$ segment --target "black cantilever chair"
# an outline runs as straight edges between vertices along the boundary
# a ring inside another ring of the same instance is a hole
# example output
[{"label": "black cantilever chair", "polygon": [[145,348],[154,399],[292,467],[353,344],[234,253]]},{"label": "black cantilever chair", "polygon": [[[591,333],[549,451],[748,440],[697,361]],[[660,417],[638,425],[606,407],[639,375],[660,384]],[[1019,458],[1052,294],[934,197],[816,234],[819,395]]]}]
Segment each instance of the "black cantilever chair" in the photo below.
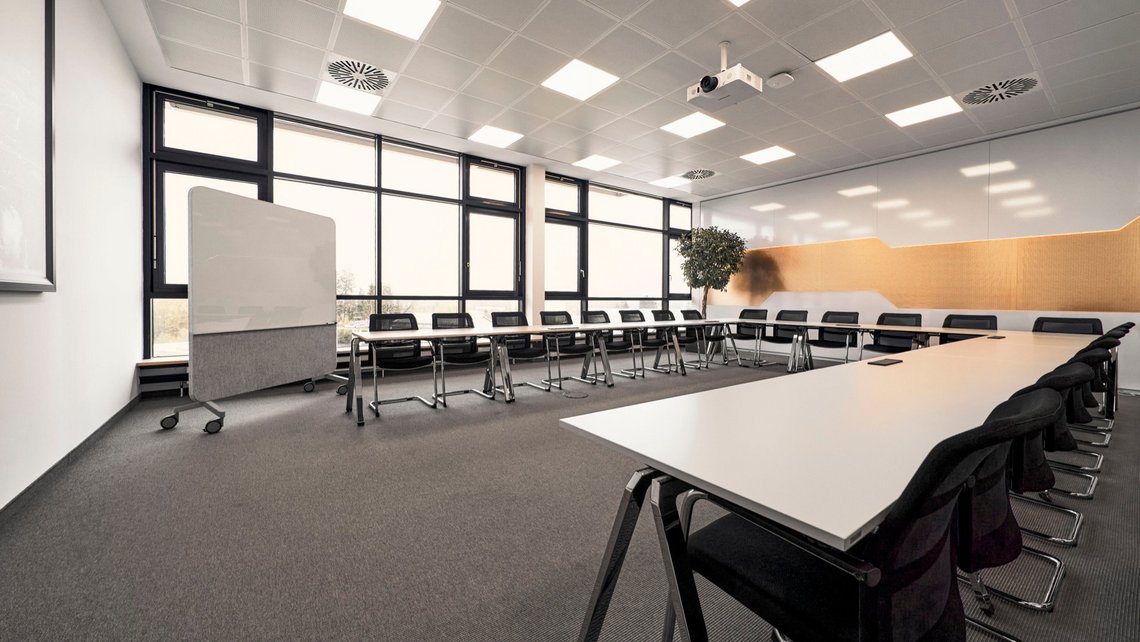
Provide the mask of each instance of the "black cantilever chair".
[{"label": "black cantilever chair", "polygon": [[[998,324],[996,315],[948,314],[944,320],[943,327],[948,329],[953,328],[988,330],[998,330]],[[939,337],[939,345],[968,339],[976,338],[981,335],[942,333]]]},{"label": "black cantilever chair", "polygon": [[[762,359],[762,344],[767,334],[767,325],[759,324],[737,323],[735,332],[729,333],[733,340],[733,350],[737,351],[736,342],[752,342],[754,355],[753,366],[758,367],[775,364]],[[743,309],[739,315],[739,319],[767,320],[767,309]],[[748,366],[741,362],[738,350],[735,358],[739,366],[746,367]]]},{"label": "black cantilever chair", "polygon": [[[682,353],[690,345],[696,344],[698,347],[698,360],[696,364],[686,361],[684,365],[700,369],[703,365],[700,350],[700,344],[701,338],[696,327],[676,327],[663,330],[667,337],[675,337],[677,341],[682,347]],[[653,321],[676,321],[675,316],[671,310],[652,310]]]},{"label": "black cantilever chair", "polygon": [[[473,337],[446,338],[437,340],[437,351],[442,392],[434,396],[443,406],[447,408],[447,396],[473,393],[488,399],[494,400],[494,377],[490,352],[479,350],[477,338]],[[479,364],[486,364],[486,372],[482,389],[467,389],[448,391],[446,380],[446,366],[470,366]],[[470,313],[432,313],[432,329],[471,329],[475,327]]]},{"label": "black cantilever chair", "polygon": [[[1040,431],[1059,413],[1060,401],[1055,392],[1043,390],[999,404],[982,425],[943,440],[932,449],[877,529],[844,554],[752,514],[748,514],[719,499],[706,498],[731,512],[689,535],[686,548],[691,568],[796,642],[875,641],[905,642],[964,640],[966,623],[956,584],[953,529],[961,493],[975,477],[980,465],[999,448],[1025,435]],[[706,497],[692,492],[683,499],[680,522],[687,525],[694,502]],[[672,637],[671,613],[665,627],[666,640]],[[676,576],[671,576],[669,586],[677,587]],[[678,601],[673,594],[669,609]],[[699,606],[692,615],[699,617]]]},{"label": "black cantilever chair", "polygon": [[[672,361],[673,355],[671,342],[667,333],[663,330],[651,330],[644,327],[635,332],[636,336],[635,342],[641,355],[641,368],[634,366],[633,373],[640,373],[643,379],[647,370],[667,374],[672,372],[673,368]],[[620,310],[621,322],[626,323],[644,323],[645,319],[641,310]],[[654,349],[656,353],[653,366],[647,368],[644,363],[644,348]],[[667,368],[659,368],[660,361],[663,351],[666,357],[667,363]]]},{"label": "black cantilever chair", "polygon": [[[724,346],[726,342],[734,342],[730,335],[723,333],[720,326],[713,327],[702,325],[685,330],[695,332],[698,339],[698,352],[704,354],[705,365],[707,369],[713,355],[719,345],[722,356],[722,365],[728,365],[727,351]],[[681,311],[683,320],[703,320],[704,318],[700,311],[687,309]]]},{"label": "black cantilever chair", "polygon": [[[820,328],[817,332],[817,338],[807,340],[808,345],[815,347],[846,350],[844,362],[849,362],[849,351],[851,346],[858,344],[858,330],[842,330],[831,328]],[[832,323],[858,324],[859,312],[831,311],[825,311],[821,319],[822,322]]]},{"label": "black cantilever chair", "polygon": [[[792,345],[803,333],[803,329],[796,326],[790,326],[774,325],[771,334],[767,338],[770,343],[785,345]],[[775,320],[807,322],[808,310],[779,310]],[[797,360],[793,345],[788,356],[788,372],[792,371],[793,365]]]},{"label": "black cantilever chair", "polygon": [[[521,361],[546,361],[547,377],[542,384],[531,382],[514,383],[510,371],[509,364],[500,363],[503,375],[503,393],[509,388],[528,386],[548,392],[552,389],[549,380],[552,376],[550,357],[545,341],[533,342],[529,334],[502,335],[496,339],[500,343],[506,347],[507,358],[510,362]],[[521,312],[492,312],[492,326],[496,328],[503,327],[524,327],[529,325],[525,314]]]},{"label": "black cantilever chair", "polygon": [[[613,330],[607,330],[600,333],[600,338],[605,347],[608,354],[629,353],[633,362],[632,370],[612,370],[614,375],[635,379],[637,368],[637,355],[642,351],[639,343],[640,333],[634,332],[624,333],[621,339],[617,339]],[[611,322],[608,314],[605,310],[583,311],[582,318],[583,324],[607,324]],[[644,365],[644,358],[642,353],[642,365]]]},{"label": "black cantilever chair", "polygon": [[[596,384],[599,379],[596,360],[590,359],[594,367],[592,376],[587,376],[586,368],[584,363],[582,376],[562,376],[561,359],[563,355],[585,357],[591,355],[596,351],[591,338],[587,337],[580,341],[577,331],[569,330],[567,332],[547,334],[544,339],[548,353],[553,353],[557,370],[557,376],[543,381],[547,384],[563,390],[563,382],[567,380],[573,380],[591,384]],[[564,325],[568,326],[574,324],[571,315],[565,311],[540,311],[540,320],[543,325],[549,325],[553,326]]]},{"label": "black cantilever chair", "polygon": [[[429,355],[422,354],[422,340],[384,341],[370,344],[374,390],[374,400],[369,404],[375,415],[379,416],[380,405],[410,401],[419,401],[432,408],[436,407],[439,390],[434,345],[429,343]],[[381,373],[418,370],[428,367],[432,369],[433,393],[431,401],[421,396],[413,396],[398,398],[380,399],[378,395],[378,380]],[[419,330],[415,315],[402,313],[370,314],[369,327],[370,332],[405,331]]]},{"label": "black cantilever chair", "polygon": [[[860,349],[860,360],[864,349],[876,352],[894,354],[905,352],[911,349],[914,339],[914,335],[908,332],[896,331],[871,331],[872,342],[863,344]],[[917,327],[921,325],[921,314],[913,313],[883,313],[878,317],[877,325],[907,326]]]}]

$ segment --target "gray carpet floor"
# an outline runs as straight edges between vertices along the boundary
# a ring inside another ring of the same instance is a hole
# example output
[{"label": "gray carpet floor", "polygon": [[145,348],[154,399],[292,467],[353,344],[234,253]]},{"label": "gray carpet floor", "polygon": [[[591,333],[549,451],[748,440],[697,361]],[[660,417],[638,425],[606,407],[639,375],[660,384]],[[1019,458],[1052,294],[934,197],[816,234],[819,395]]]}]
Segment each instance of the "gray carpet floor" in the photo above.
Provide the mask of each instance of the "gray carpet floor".
[{"label": "gray carpet floor", "polygon": [[[310,395],[288,386],[227,401],[227,427],[217,436],[202,433],[206,412],[188,413],[174,431],[160,431],[157,424],[178,399],[145,399],[55,478],[37,486],[18,508],[0,513],[0,640],[131,639],[259,640],[564,641],[575,639],[622,488],[638,463],[557,427],[561,417],[778,375],[780,370],[715,367],[686,377],[655,375],[608,389],[569,382],[567,388],[590,395],[580,400],[524,388],[511,406],[468,395],[451,398],[449,409],[432,410],[412,403],[385,406],[383,416],[358,428],[329,383]],[[1000,602],[993,622],[1025,640],[1140,640],[1140,501],[1140,399],[1125,398],[1094,501],[1057,500],[1085,511],[1087,526],[1077,549],[1038,545],[1064,558],[1069,568],[1055,613],[1031,613]],[[648,515],[643,515],[606,624],[604,640],[640,641],[658,639],[665,594],[657,541]],[[713,640],[768,640],[768,626],[702,581],[702,601]],[[431,390],[422,376],[384,379],[383,393],[394,396]],[[1040,571],[1028,564],[994,574],[994,583],[1032,583]],[[451,389],[477,384],[479,374],[452,372]],[[515,377],[539,378],[538,368],[519,367]],[[714,516],[708,507],[694,517],[698,525]]]}]

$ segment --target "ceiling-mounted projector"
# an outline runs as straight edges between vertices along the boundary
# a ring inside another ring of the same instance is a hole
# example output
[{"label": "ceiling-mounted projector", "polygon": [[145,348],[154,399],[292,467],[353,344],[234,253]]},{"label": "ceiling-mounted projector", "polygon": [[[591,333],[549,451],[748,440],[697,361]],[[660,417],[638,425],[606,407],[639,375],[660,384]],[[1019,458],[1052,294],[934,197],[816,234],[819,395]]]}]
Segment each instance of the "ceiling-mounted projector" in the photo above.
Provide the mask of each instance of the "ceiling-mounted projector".
[{"label": "ceiling-mounted projector", "polygon": [[714,111],[731,106],[762,93],[763,78],[738,64],[730,68],[727,67],[728,48],[729,42],[721,42],[721,72],[711,75],[706,75],[696,84],[687,88],[687,101],[694,106],[707,111]]}]

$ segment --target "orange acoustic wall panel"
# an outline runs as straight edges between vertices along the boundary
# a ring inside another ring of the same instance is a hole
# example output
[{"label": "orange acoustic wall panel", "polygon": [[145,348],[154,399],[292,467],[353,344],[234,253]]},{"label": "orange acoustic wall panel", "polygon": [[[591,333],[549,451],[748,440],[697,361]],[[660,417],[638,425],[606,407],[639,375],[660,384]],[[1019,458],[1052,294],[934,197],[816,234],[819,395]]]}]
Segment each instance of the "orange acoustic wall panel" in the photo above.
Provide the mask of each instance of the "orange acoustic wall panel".
[{"label": "orange acoustic wall panel", "polygon": [[892,248],[873,238],[748,250],[742,270],[732,278],[727,292],[714,292],[709,303],[728,305],[758,305],[775,291],[877,291],[900,308],[1140,312],[1140,217],[1119,230]]}]

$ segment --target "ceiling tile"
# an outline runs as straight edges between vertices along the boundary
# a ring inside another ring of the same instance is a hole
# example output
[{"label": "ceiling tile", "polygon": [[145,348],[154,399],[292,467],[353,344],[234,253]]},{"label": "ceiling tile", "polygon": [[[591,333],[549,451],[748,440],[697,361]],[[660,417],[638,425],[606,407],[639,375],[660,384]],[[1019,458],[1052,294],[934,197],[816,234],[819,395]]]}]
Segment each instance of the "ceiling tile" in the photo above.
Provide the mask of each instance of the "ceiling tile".
[{"label": "ceiling tile", "polygon": [[396,102],[389,99],[383,99],[377,113],[378,117],[384,119],[422,128],[431,120],[433,114],[426,110]]},{"label": "ceiling tile", "polygon": [[690,164],[689,160],[696,156],[712,151],[709,147],[701,144],[694,139],[678,139],[680,140],[668,148],[666,154],[676,159],[685,161]]},{"label": "ceiling tile", "polygon": [[630,114],[630,118],[651,127],[656,128],[690,114],[695,110],[669,100],[658,100]]},{"label": "ceiling tile", "polygon": [[684,98],[683,88],[700,80],[704,73],[696,64],[674,53],[670,52],[647,66],[630,79],[638,85],[656,93],[683,100]]},{"label": "ceiling tile", "polygon": [[900,129],[888,120],[884,118],[864,120],[855,124],[837,128],[827,132],[844,143],[850,144],[854,141],[871,135],[891,133],[900,134]]},{"label": "ceiling tile", "polygon": [[625,26],[620,26],[586,51],[581,57],[583,61],[619,76],[626,76],[632,71],[642,66],[665,51],[665,47]]},{"label": "ceiling tile", "polygon": [[720,69],[720,57],[719,42],[730,41],[728,64],[732,66],[744,56],[771,42],[771,38],[745,18],[734,12],[680,46],[676,50],[696,62],[710,74]]},{"label": "ceiling tile", "polygon": [[236,22],[240,22],[240,4],[236,3],[231,0],[168,0],[173,3],[195,9],[229,20]]},{"label": "ceiling tile", "polygon": [[942,47],[923,53],[922,57],[937,74],[946,73],[1024,49],[1021,39],[1012,23],[1003,25],[959,40]]},{"label": "ceiling tile", "polygon": [[981,123],[982,126],[989,134],[1052,120],[1057,116],[1045,93],[1041,91],[1020,96],[1015,100],[976,106],[969,110],[970,115]]},{"label": "ceiling tile", "polygon": [[905,25],[937,12],[961,0],[873,0],[874,4],[881,10],[894,25],[899,26]]},{"label": "ceiling tile", "polygon": [[1140,11],[1132,14],[1035,45],[1034,50],[1043,68],[1054,67],[1091,54],[1140,41]]},{"label": "ceiling tile", "polygon": [[559,145],[564,145],[585,135],[585,131],[556,122],[551,122],[546,125],[535,130],[530,136],[534,138]]},{"label": "ceiling tile", "polygon": [[478,63],[485,62],[506,40],[512,34],[509,30],[445,4],[443,9],[422,41],[428,44]]},{"label": "ceiling tile", "polygon": [[543,125],[548,122],[546,119],[519,111],[515,110],[509,110],[497,116],[488,123],[493,126],[526,135],[532,132]]},{"label": "ceiling tile", "polygon": [[883,132],[852,141],[851,145],[862,152],[876,158],[883,158],[914,151],[920,149],[921,145],[896,130]]},{"label": "ceiling tile", "polygon": [[426,128],[435,131],[456,137],[466,139],[479,129],[481,125],[473,123],[445,115],[437,115],[427,124]]},{"label": "ceiling tile", "polygon": [[510,149],[541,158],[546,158],[548,154],[558,147],[557,145],[529,137],[524,137],[510,146]]},{"label": "ceiling tile", "polygon": [[931,50],[1010,21],[1010,17],[1004,3],[993,0],[964,0],[928,17],[901,28],[901,35],[905,37],[914,52],[923,52]]},{"label": "ceiling tile", "polygon": [[331,12],[297,0],[247,0],[247,23],[252,27],[287,37],[323,49],[327,47],[330,40],[335,14]]},{"label": "ceiling tile", "polygon": [[807,122],[813,125],[820,130],[826,132],[870,119],[879,117],[879,114],[862,103],[854,103],[807,119]]},{"label": "ceiling tile", "polygon": [[340,5],[340,0],[304,0],[309,3],[317,5],[324,8],[335,11],[339,9]]},{"label": "ceiling tile", "polygon": [[581,103],[575,99],[540,86],[512,105],[513,108],[545,118],[552,119]]},{"label": "ceiling tile", "polygon": [[590,134],[569,143],[563,149],[571,152],[576,156],[575,161],[595,154],[608,155],[606,152],[618,145],[616,142],[597,135]]},{"label": "ceiling tile", "polygon": [[513,103],[531,89],[533,85],[485,67],[471,81],[463,90],[463,93],[502,105]]},{"label": "ceiling tile", "polygon": [[742,138],[747,138],[748,136],[746,132],[732,126],[725,126],[709,131],[693,139],[703,145],[712,149],[722,149],[727,145]]},{"label": "ceiling tile", "polygon": [[1109,93],[1083,94],[1078,98],[1070,102],[1060,102],[1056,108],[1058,117],[1065,117],[1079,115],[1129,104],[1140,103],[1140,82],[1134,82],[1130,85],[1115,85],[1124,88]]},{"label": "ceiling tile", "polygon": [[717,117],[750,134],[759,134],[777,128],[795,121],[797,118],[763,98],[753,98],[716,112]]},{"label": "ceiling tile", "polygon": [[277,93],[296,97],[308,100],[313,100],[317,91],[318,82],[315,78],[295,74],[275,68],[269,67],[250,62],[249,67],[249,79],[252,86]]},{"label": "ceiling tile", "polygon": [[587,104],[581,104],[558,118],[558,122],[583,130],[592,131],[617,119],[617,115]]},{"label": "ceiling tile", "polygon": [[931,147],[969,140],[985,135],[983,129],[969,120],[963,113],[913,125],[907,128],[907,134],[925,147]]},{"label": "ceiling tile", "polygon": [[619,18],[624,19],[646,4],[649,0],[586,0],[591,4],[612,14]]},{"label": "ceiling tile", "polygon": [[1041,10],[1064,1],[1065,0],[1013,0],[1021,16],[1025,16]]},{"label": "ceiling tile", "polygon": [[884,114],[910,107],[946,96],[945,90],[936,81],[928,80],[877,96],[867,101],[869,105]]},{"label": "ceiling tile", "polygon": [[1058,66],[1046,69],[1043,74],[1050,86],[1061,86],[1110,73],[1126,70],[1140,65],[1140,41],[1119,48],[1080,58]]},{"label": "ceiling tile", "polygon": [[782,72],[791,72],[802,68],[812,62],[801,54],[792,50],[782,43],[774,42],[749,55],[745,56],[741,61],[744,67],[766,79],[774,74]]},{"label": "ceiling tile", "polygon": [[561,0],[547,4],[532,21],[522,30],[522,34],[573,56],[577,56],[604,33],[614,27],[617,23],[613,18],[586,4],[577,0]]},{"label": "ceiling tile", "polygon": [[[733,154],[717,149],[719,150],[709,150],[696,155],[687,160],[696,167],[706,167],[715,163],[722,163],[739,156],[741,154]],[[758,149],[758,141],[750,141],[755,145],[748,148],[749,151]]]},{"label": "ceiling tile", "polygon": [[375,28],[361,22],[345,17],[342,22],[337,34],[333,50],[345,56],[386,69],[396,71],[402,69],[415,43],[411,40],[384,30]]},{"label": "ceiling tile", "polygon": [[803,121],[797,121],[786,125],[766,132],[763,137],[767,141],[787,148],[793,143],[798,140],[821,133],[819,129]]},{"label": "ceiling tile", "polygon": [[984,85],[993,83],[1033,72],[1033,67],[1026,52],[1022,50],[976,65],[942,75],[942,79],[949,87],[952,94],[970,91]]},{"label": "ceiling tile", "polygon": [[406,66],[403,74],[444,87],[455,89],[463,85],[479,67],[474,63],[421,44],[416,50],[411,60]]},{"label": "ceiling tile", "polygon": [[456,95],[454,91],[423,82],[407,76],[402,76],[397,79],[393,87],[388,90],[387,97],[396,101],[431,111],[438,111]]},{"label": "ceiling tile", "polygon": [[325,51],[252,29],[247,29],[248,56],[250,60],[264,65],[315,78],[320,75]]},{"label": "ceiling tile", "polygon": [[625,163],[631,161],[644,155],[642,151],[636,148],[620,144],[603,149],[603,155]]},{"label": "ceiling tile", "polygon": [[[1127,94],[1127,90],[1140,86],[1140,64],[1125,70],[1082,80],[1070,84],[1050,87],[1058,104],[1058,112],[1063,104],[1084,100],[1088,97],[1099,95],[1123,93]],[[1118,103],[1114,105],[1106,105],[1106,108],[1126,103]]]},{"label": "ceiling tile", "polygon": [[484,124],[503,110],[502,106],[460,92],[446,107],[440,110],[441,114],[448,115],[466,121],[480,124]]},{"label": "ceiling tile", "polygon": [[1024,17],[1022,21],[1031,42],[1038,43],[1136,12],[1138,8],[1136,0],[1098,0],[1091,2],[1084,0],[1068,0]]},{"label": "ceiling tile", "polygon": [[148,3],[158,35],[169,39],[177,40],[195,47],[207,49],[232,56],[242,56],[241,27],[237,24],[176,5],[152,0]]},{"label": "ceiling tile", "polygon": [[630,144],[644,150],[655,153],[659,153],[663,152],[677,142],[678,138],[674,135],[659,129],[655,129],[635,139]]},{"label": "ceiling tile", "polygon": [[589,99],[588,103],[620,115],[625,115],[657,99],[656,94],[625,81],[620,81],[609,88]]},{"label": "ceiling tile", "polygon": [[847,6],[783,38],[785,43],[814,61],[846,49],[888,31],[888,27],[863,3],[859,2]]},{"label": "ceiling tile", "polygon": [[733,137],[724,139],[724,134],[716,135],[712,131],[707,135],[712,137],[701,142],[713,151],[734,158],[772,145],[768,141],[755,137],[735,128],[726,127],[721,129],[727,130]]},{"label": "ceiling tile", "polygon": [[544,81],[560,68],[569,62],[569,57],[545,46],[517,35],[487,66],[528,82],[538,84]]},{"label": "ceiling tile", "polygon": [[629,23],[642,29],[665,43],[678,44],[728,13],[731,7],[721,1],[665,0],[653,0],[630,19]]},{"label": "ceiling tile", "polygon": [[160,43],[166,55],[167,62],[172,67],[237,83],[243,83],[243,63],[241,59],[165,39],[160,39]]},{"label": "ceiling tile", "polygon": [[514,30],[520,28],[535,12],[544,0],[450,0],[452,4],[462,6],[483,17]]},{"label": "ceiling tile", "polygon": [[877,96],[902,87],[931,79],[930,75],[915,59],[908,59],[847,81],[843,85],[850,91],[860,97],[867,98]]},{"label": "ceiling tile", "polygon": [[783,103],[782,108],[801,118],[810,118],[851,104],[857,101],[850,93],[840,86],[832,86],[791,103]]},{"label": "ceiling tile", "polygon": [[762,94],[769,101],[778,105],[792,104],[801,101],[808,96],[819,92],[829,87],[836,86],[833,80],[826,76],[813,65],[808,65],[795,70],[791,73],[796,80],[790,85],[780,89],[769,89]]},{"label": "ceiling tile", "polygon": [[595,133],[622,143],[628,142],[645,134],[655,128],[649,126],[627,118],[621,118],[601,127],[597,129]]},{"label": "ceiling tile", "polygon": [[798,0],[792,3],[785,0],[753,0],[742,7],[744,11],[757,18],[767,28],[781,36],[792,32],[836,9],[844,4],[849,0]]}]

